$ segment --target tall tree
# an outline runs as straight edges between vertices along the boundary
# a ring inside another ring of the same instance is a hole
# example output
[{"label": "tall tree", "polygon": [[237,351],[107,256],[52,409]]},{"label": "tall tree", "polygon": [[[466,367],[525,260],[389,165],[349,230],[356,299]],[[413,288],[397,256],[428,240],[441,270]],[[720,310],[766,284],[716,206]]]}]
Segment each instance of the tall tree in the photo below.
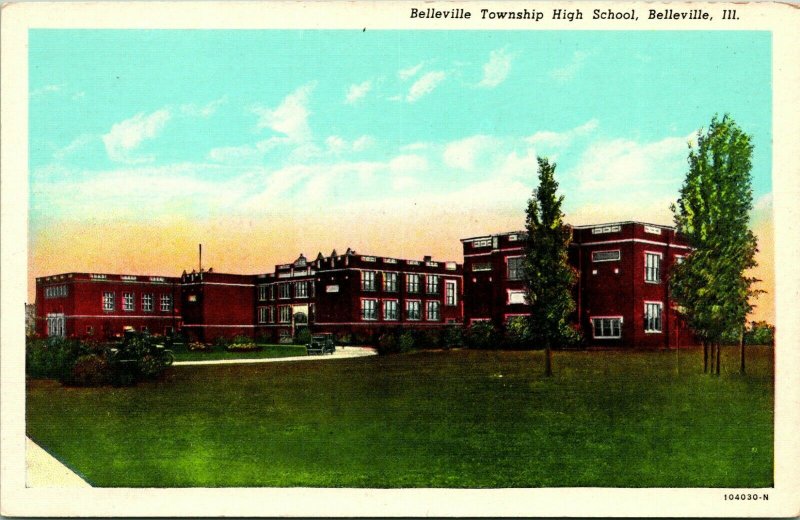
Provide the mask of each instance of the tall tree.
[{"label": "tall tree", "polygon": [[696,145],[690,145],[688,160],[689,169],[680,192],[680,198],[672,209],[677,230],[685,236],[693,250],[681,264],[677,265],[670,279],[671,292],[688,324],[704,345],[704,371],[708,371],[709,351],[711,347],[711,371],[720,374],[720,345],[724,332],[731,330],[744,330],[747,315],[752,309],[749,298],[755,294],[752,288],[755,279],[745,275],[746,270],[756,265],[754,257],[757,250],[757,241],[749,226],[749,213],[753,206],[751,164],[753,147],[750,136],[743,131],[728,114],[720,118],[714,115],[707,130],[698,131]]},{"label": "tall tree", "polygon": [[572,291],[577,279],[577,272],[568,264],[568,248],[572,232],[563,222],[561,207],[564,197],[557,194],[558,184],[555,179],[556,164],[550,164],[547,158],[537,157],[539,183],[528,203],[526,214],[526,252],[523,264],[528,300],[530,304],[530,321],[532,337],[545,346],[545,375],[552,376],[552,348],[566,345],[575,340],[576,332],[570,325],[569,318],[576,308]]}]

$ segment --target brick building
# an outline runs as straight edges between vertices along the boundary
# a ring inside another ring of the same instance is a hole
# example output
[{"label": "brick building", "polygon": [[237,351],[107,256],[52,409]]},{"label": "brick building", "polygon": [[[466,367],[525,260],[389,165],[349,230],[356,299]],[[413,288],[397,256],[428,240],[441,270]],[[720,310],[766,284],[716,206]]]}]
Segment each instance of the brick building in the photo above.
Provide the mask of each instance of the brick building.
[{"label": "brick building", "polygon": [[[579,323],[588,344],[602,346],[634,346],[648,348],[666,348],[689,344],[692,340],[690,333],[678,318],[669,297],[667,276],[672,265],[688,253],[689,248],[673,228],[636,222],[620,222],[598,225],[573,227],[568,261],[577,269],[579,277],[575,292],[577,306],[575,320]],[[525,232],[510,232],[462,239],[464,255],[464,319],[466,324],[489,320],[499,327],[511,317],[526,314],[527,308],[522,272]]]},{"label": "brick building", "polygon": [[335,250],[327,258],[320,253],[312,262],[302,255],[292,264],[277,265],[274,273],[257,275],[256,316],[256,334],[276,340],[291,336],[298,326],[309,325],[316,332],[331,332],[339,336],[350,335],[368,337],[388,328],[403,326],[418,328],[438,327],[462,323],[462,266],[454,262],[437,262],[426,256],[423,260],[399,259],[358,254],[350,249],[340,256]]},{"label": "brick building", "polygon": [[199,272],[183,273],[180,279],[180,295],[183,314],[183,330],[188,340],[192,341],[211,342],[220,337],[231,338],[240,335],[253,337],[254,325],[254,310],[252,305],[255,291],[255,276],[221,273],[208,270]]},{"label": "brick building", "polygon": [[68,336],[107,339],[121,335],[124,327],[128,326],[158,334],[170,333],[180,327],[181,311],[175,304],[180,291],[178,278],[159,276],[82,273],[66,273],[36,279],[36,333],[43,336]]}]

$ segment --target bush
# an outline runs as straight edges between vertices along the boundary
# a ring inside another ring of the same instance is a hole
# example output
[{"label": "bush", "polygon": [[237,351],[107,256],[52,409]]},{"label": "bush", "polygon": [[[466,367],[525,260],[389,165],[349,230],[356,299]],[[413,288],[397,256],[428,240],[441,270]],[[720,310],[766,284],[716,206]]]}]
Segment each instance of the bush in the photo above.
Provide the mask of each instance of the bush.
[{"label": "bush", "polygon": [[399,352],[397,341],[397,337],[394,333],[390,332],[386,332],[380,336],[377,345],[377,351],[379,355],[393,354]]},{"label": "bush", "polygon": [[516,349],[532,348],[534,344],[530,326],[529,318],[525,316],[513,316],[508,319],[505,325],[504,343],[506,347]]},{"label": "bush", "polygon": [[492,323],[488,322],[476,322],[469,326],[466,335],[466,343],[469,348],[478,349],[495,349],[499,347],[500,340],[499,335]]},{"label": "bush", "polygon": [[86,354],[77,358],[70,372],[69,376],[64,382],[71,385],[80,386],[89,386],[91,387],[105,385],[110,381],[110,373],[108,364],[105,358],[97,354]]},{"label": "bush", "polygon": [[412,332],[408,331],[402,331],[397,338],[397,348],[400,353],[406,353],[411,351],[418,347],[416,343],[415,338]]},{"label": "bush", "polygon": [[213,351],[213,346],[203,343],[196,341],[188,343],[186,347],[189,352],[209,352]]},{"label": "bush", "polygon": [[416,335],[413,331],[393,330],[382,333],[377,342],[377,351],[379,355],[406,353],[412,351],[418,345]]},{"label": "bush", "polygon": [[58,337],[52,337],[45,339],[33,339],[26,342],[26,374],[31,377],[54,378],[63,381],[69,378],[74,363],[82,354],[89,353],[79,341]]},{"label": "bush", "polygon": [[464,327],[461,325],[449,325],[443,332],[441,338],[442,348],[459,348],[464,346],[465,340],[465,336]]},{"label": "bush", "polygon": [[232,343],[230,339],[222,336],[215,338],[213,345],[213,350],[223,351],[227,350]]},{"label": "bush", "polygon": [[758,322],[751,322],[750,326],[745,334],[745,342],[749,345],[766,345],[773,346],[775,338],[775,327],[764,321],[760,321]]},{"label": "bush", "polygon": [[307,327],[301,327],[296,330],[294,338],[294,344],[299,345],[307,345],[311,340],[311,330]]}]

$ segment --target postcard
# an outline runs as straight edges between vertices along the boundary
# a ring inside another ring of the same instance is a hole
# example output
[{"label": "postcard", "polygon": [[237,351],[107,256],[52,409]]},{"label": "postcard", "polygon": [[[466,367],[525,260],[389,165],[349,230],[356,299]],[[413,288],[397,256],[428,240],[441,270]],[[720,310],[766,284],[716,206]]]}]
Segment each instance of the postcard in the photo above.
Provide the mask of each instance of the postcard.
[{"label": "postcard", "polygon": [[541,516],[797,516],[800,397],[796,266],[800,177],[797,160],[799,9],[787,3],[467,2],[128,2],[4,4],[2,22],[2,514],[13,516]]}]

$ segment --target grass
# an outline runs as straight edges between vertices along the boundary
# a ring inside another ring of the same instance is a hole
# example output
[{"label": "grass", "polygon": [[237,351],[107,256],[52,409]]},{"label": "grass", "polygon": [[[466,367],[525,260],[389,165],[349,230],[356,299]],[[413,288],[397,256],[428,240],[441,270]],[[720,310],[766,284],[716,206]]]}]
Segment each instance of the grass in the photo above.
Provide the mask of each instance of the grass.
[{"label": "grass", "polygon": [[554,352],[554,378],[542,377],[542,352],[451,351],[350,359],[316,363],[293,362],[260,364],[173,367],[162,380],[131,388],[69,389],[47,379],[27,382],[27,432],[35,440],[96,486],[167,487],[206,486],[441,487],[547,487],[570,486],[627,487],[770,487],[773,481],[773,350],[750,347],[748,353],[749,371],[746,376],[726,372],[738,368],[736,349],[725,349],[721,377],[702,375],[702,352]]},{"label": "grass", "polygon": [[218,360],[241,359],[255,359],[303,356],[307,355],[306,347],[302,345],[274,344],[259,344],[262,348],[261,350],[249,352],[230,352],[223,350],[215,350],[210,352],[188,351],[181,349],[174,350],[175,361],[205,361]]}]

